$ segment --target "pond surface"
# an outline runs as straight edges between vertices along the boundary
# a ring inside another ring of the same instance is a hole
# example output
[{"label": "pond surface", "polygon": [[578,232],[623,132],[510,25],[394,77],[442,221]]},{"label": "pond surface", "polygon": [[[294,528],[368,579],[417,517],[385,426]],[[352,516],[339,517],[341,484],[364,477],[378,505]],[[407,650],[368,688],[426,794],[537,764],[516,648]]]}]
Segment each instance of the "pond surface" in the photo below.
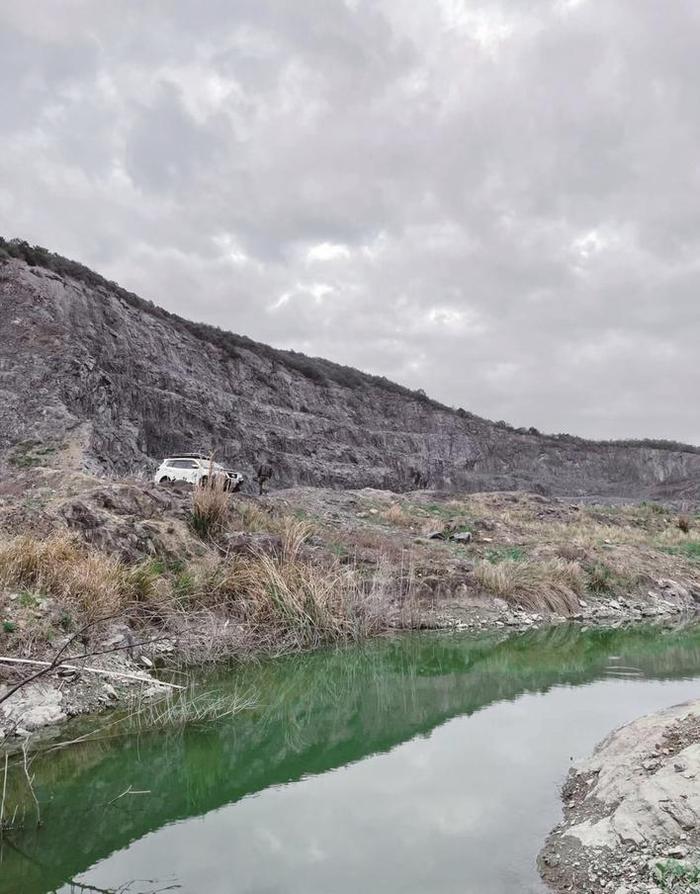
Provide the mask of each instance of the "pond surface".
[{"label": "pond surface", "polygon": [[298,656],[231,671],[215,685],[255,694],[258,706],[234,718],[203,728],[135,736],[73,747],[35,763],[37,793],[43,805],[43,827],[5,836],[1,852],[0,893],[19,894],[120,891],[135,894],[173,889],[187,894],[400,892],[404,894],[506,894],[543,892],[534,861],[547,833],[560,817],[559,789],[572,758],[585,756],[610,729],[643,713],[700,696],[700,627],[585,631],[569,626],[505,637],[415,634],[341,651]]}]

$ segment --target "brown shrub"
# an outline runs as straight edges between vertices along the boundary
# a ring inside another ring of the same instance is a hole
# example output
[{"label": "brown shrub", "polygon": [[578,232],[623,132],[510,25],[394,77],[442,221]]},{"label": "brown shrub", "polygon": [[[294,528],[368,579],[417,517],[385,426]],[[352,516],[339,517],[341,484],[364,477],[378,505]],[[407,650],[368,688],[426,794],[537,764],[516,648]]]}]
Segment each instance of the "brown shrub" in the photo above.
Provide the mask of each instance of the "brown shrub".
[{"label": "brown shrub", "polygon": [[691,529],[691,521],[689,515],[684,514],[678,517],[677,526],[683,533],[688,534]]}]

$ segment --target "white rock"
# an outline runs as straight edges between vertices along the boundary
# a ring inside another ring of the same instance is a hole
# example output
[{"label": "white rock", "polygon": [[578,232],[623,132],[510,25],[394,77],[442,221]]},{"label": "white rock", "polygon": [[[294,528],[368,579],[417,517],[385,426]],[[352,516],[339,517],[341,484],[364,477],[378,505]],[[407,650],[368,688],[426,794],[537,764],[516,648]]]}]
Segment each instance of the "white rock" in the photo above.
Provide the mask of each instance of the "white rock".
[{"label": "white rock", "polygon": [[588,820],[568,828],[565,834],[568,836],[577,838],[585,847],[600,848],[605,847],[614,847],[616,840],[615,832],[608,817],[595,822]]},{"label": "white rock", "polygon": [[[700,780],[677,772],[674,764],[683,764],[691,774],[700,774],[700,743],[691,744],[675,756],[659,754],[658,764],[653,775],[640,774],[635,768],[650,762],[648,756],[662,739],[664,733],[674,722],[691,714],[700,715],[700,702],[692,702],[641,718],[615,731],[600,744],[592,757],[578,768],[579,772],[598,775],[589,795],[610,808],[609,830],[618,843],[633,842],[639,846],[678,839],[681,833],[700,825]],[[590,820],[568,829],[567,833],[596,846],[592,840],[607,830],[597,822],[592,830]]]},{"label": "white rock", "polygon": [[32,731],[48,725],[60,722],[67,716],[62,706],[63,697],[62,692],[53,685],[43,682],[39,682],[25,687],[19,690],[8,699],[0,705],[0,714],[10,723],[15,724],[28,734]]}]

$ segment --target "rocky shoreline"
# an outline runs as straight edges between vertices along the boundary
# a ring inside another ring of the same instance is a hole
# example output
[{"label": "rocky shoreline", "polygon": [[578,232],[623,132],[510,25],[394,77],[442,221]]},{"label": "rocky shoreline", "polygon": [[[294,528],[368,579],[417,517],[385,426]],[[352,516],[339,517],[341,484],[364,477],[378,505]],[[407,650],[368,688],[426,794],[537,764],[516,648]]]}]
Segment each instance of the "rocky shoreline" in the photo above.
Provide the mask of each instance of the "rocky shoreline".
[{"label": "rocky shoreline", "polygon": [[700,608],[691,591],[670,579],[659,579],[655,590],[650,590],[644,595],[624,597],[607,601],[591,601],[579,600],[579,610],[569,617],[553,613],[543,614],[514,608],[503,600],[497,598],[488,609],[477,606],[461,612],[460,617],[440,616],[425,619],[424,626],[433,629],[450,629],[475,631],[508,628],[515,630],[525,630],[565,623],[577,623],[586,626],[612,627],[657,620],[662,621],[680,617],[694,618]]},{"label": "rocky shoreline", "polygon": [[[67,668],[58,668],[46,677],[28,685],[0,705],[0,742],[11,748],[21,747],[23,740],[60,734],[60,725],[73,718],[118,709],[126,709],[175,694],[158,677],[158,667],[166,670],[181,665],[179,657],[181,644],[176,639],[155,637],[150,641],[142,640],[132,647],[133,633],[122,625],[114,625],[92,644],[95,651],[113,648],[124,649],[83,663],[93,669],[105,670],[105,676],[75,669],[74,662]],[[506,636],[556,625],[574,624],[583,628],[618,628],[650,621],[662,627],[693,621],[698,614],[674,589],[666,595],[660,595],[652,601],[622,600],[616,606],[584,605],[575,619],[514,610],[504,602],[486,610],[473,606],[468,615],[459,618],[428,613],[413,624],[412,629],[474,634],[498,632]],[[405,626],[382,632],[384,636],[406,632]],[[0,685],[0,698],[9,687]]]},{"label": "rocky shoreline", "polygon": [[695,894],[700,884],[700,700],[678,705],[636,720],[614,731],[598,745],[591,757],[571,770],[562,792],[564,820],[550,835],[537,861],[543,878],[553,892],[575,892],[579,894],[659,894],[668,890],[680,894]]}]

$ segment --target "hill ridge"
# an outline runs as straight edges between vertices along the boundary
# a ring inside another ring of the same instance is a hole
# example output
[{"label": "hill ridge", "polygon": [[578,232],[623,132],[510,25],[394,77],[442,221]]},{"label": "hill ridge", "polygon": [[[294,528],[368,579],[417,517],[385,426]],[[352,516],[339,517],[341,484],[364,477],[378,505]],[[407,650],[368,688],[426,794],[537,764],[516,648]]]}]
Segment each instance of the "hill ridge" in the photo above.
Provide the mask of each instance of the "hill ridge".
[{"label": "hill ridge", "polygon": [[[126,289],[115,282],[107,279],[87,266],[44,248],[16,238],[8,239],[0,236],[0,261],[11,258],[24,260],[31,266],[40,267],[83,283],[104,289],[155,316],[169,319],[196,335],[214,344],[220,344],[222,340],[231,340],[234,346],[245,347],[283,358],[306,376],[315,379],[326,368],[351,378],[359,376],[389,390],[408,395],[437,407],[480,420],[508,430],[540,435],[544,437],[607,445],[652,447],[657,449],[682,450],[700,453],[700,446],[668,439],[646,438],[591,439],[571,433],[546,433],[533,428],[517,428],[503,420],[494,421],[461,408],[452,407],[428,395],[421,389],[411,389],[386,377],[338,363],[329,359],[289,349],[278,348],[212,324],[188,319]],[[321,370],[314,375],[313,365],[319,366]],[[344,382],[332,378],[340,384],[353,384]]]},{"label": "hill ridge", "polygon": [[603,493],[636,496],[661,488],[666,496],[697,494],[700,471],[700,448],[666,441],[591,441],[571,435],[548,435],[488,421],[460,408],[456,410],[392,381],[328,361],[278,349],[168,312],[109,281],[80,264],[19,240],[0,240],[0,387],[10,424],[0,436],[0,449],[9,455],[18,443],[34,441],[52,446],[68,440],[88,468],[119,472],[131,471],[163,453],[206,445],[249,471],[263,454],[274,463],[280,483],[406,489],[416,468],[436,487],[472,489],[540,488],[550,492]]}]

